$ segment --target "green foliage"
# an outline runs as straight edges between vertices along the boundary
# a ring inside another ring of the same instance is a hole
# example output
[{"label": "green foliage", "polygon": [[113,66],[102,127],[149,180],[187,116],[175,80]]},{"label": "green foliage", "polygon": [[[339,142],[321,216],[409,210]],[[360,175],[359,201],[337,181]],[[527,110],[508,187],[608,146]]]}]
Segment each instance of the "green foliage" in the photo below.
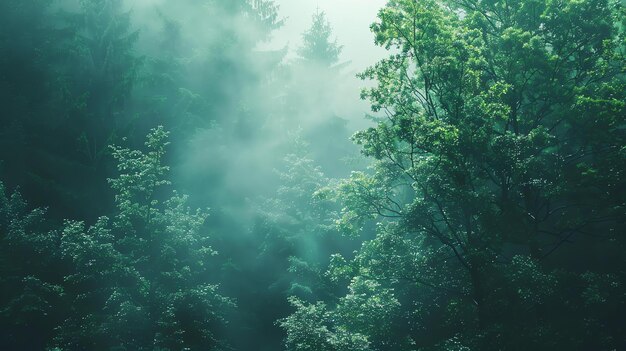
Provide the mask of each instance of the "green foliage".
[{"label": "green foliage", "polygon": [[[289,150],[276,174],[280,182],[277,186],[274,196],[263,200],[258,206],[250,240],[260,242],[259,252],[254,255],[253,267],[243,269],[253,272],[258,281],[250,287],[254,302],[249,313],[254,313],[258,319],[272,323],[288,314],[292,310],[287,300],[289,296],[294,301],[313,301],[320,298],[331,299],[337,294],[336,285],[324,273],[328,258],[335,250],[344,251],[351,246],[350,241],[339,236],[332,222],[333,215],[338,209],[333,200],[324,196],[324,188],[330,181],[311,157],[310,147],[298,132],[290,135]],[[349,334],[344,335],[338,332],[325,335],[326,343],[345,343],[347,348],[351,343]],[[258,305],[259,298],[275,307],[269,311]],[[282,329],[276,328],[273,332],[278,340],[284,338]],[[322,346],[315,344],[311,349]],[[293,320],[294,328],[298,328]],[[287,324],[279,324],[284,328]]]},{"label": "green foliage", "polygon": [[163,177],[170,168],[161,164],[165,151],[167,134],[161,126],[150,133],[145,144],[149,151],[145,154],[141,151],[118,147],[112,147],[112,155],[118,161],[117,169],[120,174],[118,179],[108,179],[111,186],[116,192],[115,200],[123,220],[129,221],[138,217],[144,220],[149,220],[152,216],[153,207],[158,205],[158,201],[154,199],[155,193],[160,187],[171,183]]},{"label": "green foliage", "polygon": [[379,283],[373,280],[367,280],[360,277],[354,278],[349,287],[349,293],[339,301],[339,305],[337,309],[338,317],[349,330],[355,331],[361,334],[369,336],[374,340],[389,339],[381,342],[385,344],[396,342],[393,339],[393,317],[397,314],[400,307],[399,301],[395,298],[392,290],[387,288],[382,287]]},{"label": "green foliage", "polygon": [[[47,230],[44,221],[45,210],[29,210],[26,203],[17,191],[8,195],[3,183],[0,182],[0,292],[0,324],[3,330],[3,337],[0,341],[0,347],[7,350],[20,349],[43,349],[53,333],[53,329],[63,316],[63,311],[58,310],[63,306],[64,289],[62,283],[58,254],[56,250],[59,237],[57,233]],[[29,333],[33,330],[37,330],[41,337],[35,338]]]},{"label": "green foliage", "polygon": [[[618,350],[626,347],[625,297],[626,95],[626,11],[623,0],[389,0],[372,27],[376,44],[389,50],[389,56],[359,75],[369,83],[362,93],[376,115],[370,128],[357,132],[352,138],[372,164],[367,170],[342,162],[350,153],[347,116],[335,115],[345,108],[351,85],[340,63],[341,49],[324,12],[317,11],[293,62],[283,62],[287,50],[259,50],[281,24],[277,3],[270,0],[157,1],[95,0],[68,1],[6,0],[0,2],[0,164],[3,180],[0,191],[0,350],[180,350],[277,349],[284,331],[287,350],[377,351],[430,350]],[[289,141],[284,130],[303,129],[302,133]],[[173,190],[174,186],[194,194],[192,198]],[[166,154],[169,138],[177,141]]]},{"label": "green foliage", "polygon": [[313,304],[308,304],[292,296],[289,301],[296,310],[293,314],[278,323],[287,330],[286,348],[290,351],[355,351],[359,350],[364,351],[370,350],[368,341],[366,337],[357,333],[351,333],[341,327],[336,330],[330,329],[329,325],[333,318],[332,314],[327,311],[326,305],[320,302]]},{"label": "green foliage", "polygon": [[330,177],[344,176],[350,169],[345,164],[345,159],[358,152],[349,139],[351,132],[347,126],[350,115],[338,115],[338,111],[346,111],[345,96],[355,94],[357,88],[351,86],[353,78],[345,69],[348,63],[339,61],[342,48],[333,37],[332,28],[324,12],[318,10],[313,16],[311,24],[302,35],[302,44],[295,52],[299,55],[285,67],[283,80],[280,88],[283,92],[285,101],[279,116],[284,116],[280,123],[280,128],[291,130],[301,130],[302,137],[310,142],[309,157],[315,160]]},{"label": "green foliage", "polygon": [[336,40],[331,42],[332,28],[326,17],[325,12],[319,10],[312,16],[312,23],[310,28],[302,34],[303,43],[298,52],[299,56],[309,64],[319,65],[329,67],[336,64],[339,60],[339,56],[342,50],[342,46],[338,45]]},{"label": "green foliage", "polygon": [[[324,262],[329,254],[329,248],[338,246],[338,242],[334,241],[336,231],[330,219],[336,210],[335,205],[329,200],[317,195],[319,190],[330,181],[309,156],[309,146],[298,134],[294,134],[290,143],[291,152],[285,156],[282,169],[276,170],[280,183],[274,198],[265,199],[259,208],[253,230],[254,235],[262,238],[261,251],[257,259],[272,265],[272,289],[280,293],[275,296],[283,300],[290,296],[311,300],[316,296],[329,294],[329,284],[319,263]],[[265,270],[266,265],[259,265]]]},{"label": "green foliage", "polygon": [[[391,331],[398,333],[394,340],[410,340],[404,345],[413,349],[619,349],[624,318],[607,312],[601,316],[579,309],[574,301],[623,306],[623,297],[600,297],[594,276],[613,281],[616,290],[624,283],[624,260],[617,255],[600,264],[597,250],[619,251],[625,247],[619,232],[624,232],[623,169],[624,124],[626,115],[624,61],[618,17],[623,11],[621,3],[604,1],[435,1],[392,0],[379,12],[379,21],[372,26],[377,43],[393,53],[360,75],[377,83],[361,93],[381,115],[376,126],[355,134],[354,139],[375,162],[369,172],[356,172],[337,186],[335,197],[345,205],[336,223],[342,231],[356,236],[377,221],[375,239],[366,241],[351,262],[336,255],[329,273],[336,281],[352,277],[370,292],[352,291],[329,312],[338,314],[336,323],[366,336],[379,350],[396,350],[402,347],[387,340]],[[392,313],[395,300],[405,312],[393,317],[379,314],[376,306],[384,306],[385,313]],[[567,321],[588,319],[587,334]],[[368,322],[381,322],[392,330]],[[353,306],[370,306],[362,310]]]},{"label": "green foliage", "polygon": [[132,28],[130,13],[123,11],[122,1],[80,1],[71,6],[66,2],[30,1],[9,1],[2,4],[2,37],[0,41],[0,73],[2,80],[0,89],[3,93],[2,134],[7,135],[0,156],[6,163],[5,178],[10,186],[21,185],[24,196],[38,207],[56,203],[50,210],[50,215],[60,222],[67,212],[82,218],[96,219],[94,214],[108,210],[109,201],[90,201],[92,197],[107,198],[108,144],[115,141],[120,134],[127,134],[132,124],[127,109],[137,70],[141,62],[133,50],[139,33]]},{"label": "green foliage", "polygon": [[161,200],[161,189],[170,183],[165,177],[168,167],[161,165],[167,143],[167,133],[161,127],[151,130],[146,142],[147,152],[113,146],[113,154],[118,162],[119,177],[109,180],[116,193],[117,212],[110,218],[102,217],[92,226],[87,227],[81,222],[67,221],[64,226],[60,245],[62,256],[72,264],[72,273],[65,277],[66,290],[72,306],[71,314],[60,327],[56,343],[63,349],[104,349],[113,348],[141,350],[146,349],[222,349],[222,343],[215,335],[215,330],[223,321],[224,310],[233,304],[231,300],[220,295],[217,286],[210,283],[210,262],[216,253],[208,243],[209,237],[205,231],[206,212],[188,208],[187,197],[175,193],[169,199]]}]

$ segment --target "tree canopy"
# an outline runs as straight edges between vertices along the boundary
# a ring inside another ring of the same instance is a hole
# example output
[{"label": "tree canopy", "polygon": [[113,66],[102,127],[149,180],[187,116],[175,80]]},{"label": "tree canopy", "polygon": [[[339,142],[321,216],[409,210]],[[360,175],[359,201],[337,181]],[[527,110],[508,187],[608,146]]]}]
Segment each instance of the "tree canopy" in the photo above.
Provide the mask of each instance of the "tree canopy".
[{"label": "tree canopy", "polygon": [[[433,351],[544,350],[626,350],[626,10],[620,0],[388,0],[370,27],[374,43],[386,54],[356,76],[349,55],[358,41],[341,33],[343,23],[330,23],[344,3],[316,10],[293,48],[274,35],[290,22],[276,0],[146,1],[114,0],[5,0],[0,3],[0,350],[86,350]],[[358,93],[351,94],[357,77],[368,112],[360,109]],[[348,9],[355,17],[372,4]]]},{"label": "tree canopy", "polygon": [[[625,114],[624,33],[619,24],[625,10],[619,3],[604,1],[422,1],[398,0],[389,2],[372,28],[378,44],[390,50],[390,55],[360,75],[377,83],[362,94],[381,115],[376,126],[359,132],[353,138],[374,161],[370,171],[354,173],[337,187],[336,198],[345,205],[337,224],[350,234],[358,235],[369,221],[376,221],[376,238],[366,242],[351,261],[337,256],[338,265],[329,271],[349,281],[350,291],[320,323],[329,330],[344,330],[364,336],[376,350],[421,349],[425,350],[608,349],[623,347],[623,316],[599,305],[623,306],[624,262],[621,252],[624,248],[624,121]],[[363,308],[371,298],[387,315],[379,316],[375,307],[353,312],[353,306]],[[293,318],[284,322],[288,333],[296,333]],[[290,350],[306,350],[306,343],[288,344]],[[296,315],[315,307],[298,304]],[[355,296],[358,286],[369,287]],[[393,304],[401,304],[404,308],[393,310]]]}]

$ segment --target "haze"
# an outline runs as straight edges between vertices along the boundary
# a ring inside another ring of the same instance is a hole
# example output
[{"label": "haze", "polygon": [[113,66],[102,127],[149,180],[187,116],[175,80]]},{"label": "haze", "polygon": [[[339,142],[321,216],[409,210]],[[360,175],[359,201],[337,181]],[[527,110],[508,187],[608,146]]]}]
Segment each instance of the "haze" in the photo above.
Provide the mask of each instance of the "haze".
[{"label": "haze", "polygon": [[625,1],[599,0],[0,0],[0,351],[379,351],[626,350],[626,48]]}]

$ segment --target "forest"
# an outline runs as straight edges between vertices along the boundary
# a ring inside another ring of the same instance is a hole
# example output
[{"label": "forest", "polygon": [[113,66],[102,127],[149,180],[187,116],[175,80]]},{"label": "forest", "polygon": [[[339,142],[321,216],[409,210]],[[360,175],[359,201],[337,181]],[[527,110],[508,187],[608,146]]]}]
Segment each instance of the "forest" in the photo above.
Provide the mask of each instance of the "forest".
[{"label": "forest", "polygon": [[[309,12],[310,0],[0,0],[0,350],[115,351],[373,351],[626,350],[626,2],[622,0],[437,0],[335,1]],[[338,36],[338,25],[365,32],[371,47],[355,52],[352,35]],[[283,9],[290,3],[306,21],[290,42],[280,39],[295,21]],[[351,19],[367,7],[375,14],[361,29]],[[342,5],[343,19],[328,15]],[[362,70],[353,61],[369,63]]]}]

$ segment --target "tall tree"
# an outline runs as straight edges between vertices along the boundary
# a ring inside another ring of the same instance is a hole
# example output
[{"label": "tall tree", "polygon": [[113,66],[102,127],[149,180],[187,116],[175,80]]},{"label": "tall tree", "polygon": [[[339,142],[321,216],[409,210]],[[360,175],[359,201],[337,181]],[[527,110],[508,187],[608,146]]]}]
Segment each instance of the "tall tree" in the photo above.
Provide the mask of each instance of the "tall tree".
[{"label": "tall tree", "polygon": [[58,251],[59,237],[58,232],[51,230],[43,209],[30,210],[19,192],[7,193],[4,184],[0,182],[0,325],[4,334],[0,341],[0,347],[4,350],[25,350],[46,349],[55,333],[55,329],[66,315],[67,306],[63,297],[63,275],[65,267]]},{"label": "tall tree", "polygon": [[302,34],[302,45],[297,51],[299,56],[308,63],[315,65],[330,67],[338,63],[342,49],[336,40],[332,40],[332,28],[326,17],[325,11],[318,11],[312,17],[311,27]]},{"label": "tall tree", "polygon": [[264,78],[263,74],[269,74],[276,62],[266,59],[273,54],[256,51],[256,46],[269,38],[274,29],[278,28],[282,23],[278,18],[278,7],[271,1],[257,1],[245,0],[204,2],[195,0],[187,0],[174,3],[165,3],[138,14],[138,17],[146,17],[160,24],[160,29],[142,35],[140,41],[147,58],[147,65],[142,69],[141,84],[137,90],[142,97],[137,103],[137,112],[146,116],[146,122],[155,120],[167,124],[169,128],[188,137],[198,128],[206,129],[217,123],[232,132],[231,125],[238,117],[240,104],[250,105],[258,93],[257,89]]},{"label": "tall tree", "polygon": [[130,12],[124,10],[122,0],[83,0],[81,4],[80,12],[68,15],[68,20],[75,35],[70,47],[75,55],[71,72],[75,99],[83,103],[74,112],[82,117],[76,121],[76,127],[81,134],[80,140],[86,161],[96,164],[107,153],[108,145],[116,140],[116,135],[125,125],[125,107],[128,102],[139,60],[133,53],[138,34],[131,26]]},{"label": "tall tree", "polygon": [[50,133],[61,118],[55,113],[60,108],[51,103],[57,94],[54,73],[62,58],[57,43],[64,40],[66,36],[55,27],[56,17],[52,14],[51,1],[32,1],[5,1],[0,4],[0,102],[3,107],[0,116],[0,167],[3,178],[9,188],[21,185],[23,196],[34,201],[39,206],[44,204],[43,198],[55,191],[55,181],[49,177],[45,165],[50,147]]},{"label": "tall tree", "polygon": [[[126,109],[139,60],[132,51],[138,34],[132,30],[129,13],[124,11],[122,1],[86,1],[79,1],[77,8],[70,11],[54,11],[46,1],[9,2],[3,5],[4,26],[2,51],[3,63],[1,61],[3,98],[7,100],[7,113],[2,115],[6,122],[3,133],[10,134],[12,152],[1,156],[6,164],[6,178],[11,186],[18,182],[23,186],[24,196],[40,207],[52,202],[58,205],[50,210],[52,216],[58,218],[70,213],[84,219],[106,210],[109,204],[90,201],[91,197],[106,197],[107,192],[105,180],[107,171],[107,145],[120,134],[126,134],[132,122]],[[77,202],[82,205],[73,207]]]},{"label": "tall tree", "polygon": [[[365,72],[362,77],[375,80],[378,86],[364,91],[374,110],[383,114],[377,125],[354,135],[366,155],[376,160],[371,172],[356,173],[338,188],[345,207],[340,226],[357,234],[368,219],[379,220],[377,238],[366,243],[351,263],[337,256],[334,272],[351,279],[350,287],[368,281],[369,291],[357,296],[403,304],[403,310],[387,320],[369,312],[352,313],[346,298],[334,311],[334,328],[345,328],[365,335],[378,350],[419,349],[613,349],[623,347],[624,317],[600,306],[624,306],[624,259],[617,253],[624,249],[624,203],[625,84],[624,33],[618,25],[625,11],[620,3],[601,0],[577,1],[429,1],[393,0],[379,14],[380,21],[372,26],[378,44],[395,52]],[[395,335],[392,341],[376,332],[390,324]]]},{"label": "tall tree", "polygon": [[310,26],[302,35],[302,42],[296,51],[298,56],[288,65],[288,73],[285,86],[285,110],[281,126],[287,126],[292,129],[302,129],[302,136],[310,142],[311,157],[319,163],[329,175],[334,177],[347,175],[348,171],[344,160],[358,151],[349,140],[350,134],[347,125],[347,118],[353,117],[341,114],[345,101],[345,95],[350,93],[348,83],[352,77],[346,72],[347,62],[340,63],[340,56],[343,48],[333,36],[333,30],[325,12],[318,9],[312,17]]},{"label": "tall tree", "polygon": [[168,167],[163,165],[167,134],[162,128],[156,128],[149,134],[146,142],[147,152],[113,146],[112,152],[118,163],[119,177],[109,180],[116,194],[117,211],[110,217],[102,217],[93,225],[88,227],[82,222],[68,220],[63,228],[60,247],[63,257],[72,263],[73,270],[65,277],[65,292],[70,300],[72,308],[67,319],[59,326],[56,344],[63,349],[109,349],[162,350],[192,349],[222,350],[225,346],[216,333],[223,320],[225,309],[232,305],[231,300],[220,295],[217,286],[211,283],[210,266],[215,252],[208,243],[209,237],[204,226],[207,215],[204,211],[190,209],[186,203],[188,197],[175,193],[167,199],[162,189],[170,183],[165,177]]}]

